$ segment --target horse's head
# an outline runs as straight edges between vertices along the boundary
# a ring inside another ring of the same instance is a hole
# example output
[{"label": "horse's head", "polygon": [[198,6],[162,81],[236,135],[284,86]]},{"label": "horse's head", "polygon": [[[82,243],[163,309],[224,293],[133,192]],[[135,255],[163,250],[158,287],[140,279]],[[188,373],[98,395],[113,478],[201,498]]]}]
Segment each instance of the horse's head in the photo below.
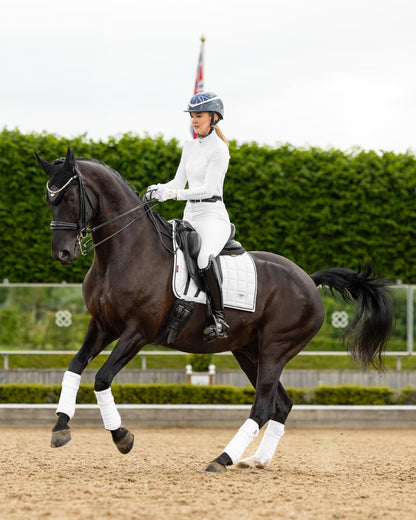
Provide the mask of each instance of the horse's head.
[{"label": "horse's head", "polygon": [[37,159],[41,167],[50,176],[47,185],[46,200],[52,212],[53,219],[51,223],[52,235],[51,253],[53,258],[64,264],[71,264],[79,257],[81,238],[86,234],[87,220],[85,206],[84,186],[73,152],[68,148],[66,159],[58,159],[53,163],[49,163],[36,154]]}]

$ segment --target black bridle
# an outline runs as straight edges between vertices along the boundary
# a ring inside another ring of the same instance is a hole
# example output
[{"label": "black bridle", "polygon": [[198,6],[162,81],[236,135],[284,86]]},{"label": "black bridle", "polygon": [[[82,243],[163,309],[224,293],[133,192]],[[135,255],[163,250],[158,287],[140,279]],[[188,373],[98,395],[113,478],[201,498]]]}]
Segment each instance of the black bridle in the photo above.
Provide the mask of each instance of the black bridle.
[{"label": "black bridle", "polygon": [[[86,199],[92,205],[84,186],[81,174],[78,167],[74,165],[73,170],[74,175],[58,190],[52,190],[49,186],[49,181],[46,185],[49,200],[53,203],[55,197],[61,196],[74,180],[78,180],[79,190],[79,198],[80,202],[79,217],[76,223],[65,221],[51,221],[50,226],[51,230],[76,230],[78,233],[76,240],[79,246],[81,254],[85,256],[98,246],[109,240],[123,231],[132,224],[151,211],[154,206],[158,204],[157,201],[152,205],[145,201],[121,214],[92,228],[88,226],[86,211]],[[92,233],[118,220],[135,212],[145,206],[145,211],[133,218],[125,225],[99,242],[89,245],[92,241]],[[155,225],[154,219],[151,219],[153,224]],[[160,230],[157,229],[160,238]]]},{"label": "black bridle", "polygon": [[73,181],[77,180],[79,185],[80,199],[80,208],[78,222],[74,223],[65,221],[52,221],[49,227],[53,230],[78,230],[78,237],[81,239],[86,237],[88,233],[87,227],[86,214],[85,194],[85,190],[81,175],[77,166],[73,166],[73,176],[60,188],[56,190],[52,190],[49,186],[49,180],[46,185],[46,186],[49,199],[53,205],[55,197],[60,198]]}]

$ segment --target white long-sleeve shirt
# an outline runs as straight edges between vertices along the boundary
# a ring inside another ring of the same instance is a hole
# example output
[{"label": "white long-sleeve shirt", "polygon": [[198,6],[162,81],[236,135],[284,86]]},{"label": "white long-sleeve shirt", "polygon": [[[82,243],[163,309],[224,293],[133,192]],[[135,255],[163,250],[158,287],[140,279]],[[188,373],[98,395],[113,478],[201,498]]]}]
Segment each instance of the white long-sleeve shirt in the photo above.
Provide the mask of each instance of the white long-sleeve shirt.
[{"label": "white long-sleeve shirt", "polygon": [[[186,200],[210,198],[215,195],[223,197],[223,186],[225,175],[227,171],[230,157],[228,148],[224,141],[220,139],[214,130],[206,137],[201,139],[197,138],[191,141],[186,142],[183,149],[180,163],[176,173],[174,179],[165,184],[166,187],[177,190],[177,200]],[[188,182],[188,189],[184,188]]]}]

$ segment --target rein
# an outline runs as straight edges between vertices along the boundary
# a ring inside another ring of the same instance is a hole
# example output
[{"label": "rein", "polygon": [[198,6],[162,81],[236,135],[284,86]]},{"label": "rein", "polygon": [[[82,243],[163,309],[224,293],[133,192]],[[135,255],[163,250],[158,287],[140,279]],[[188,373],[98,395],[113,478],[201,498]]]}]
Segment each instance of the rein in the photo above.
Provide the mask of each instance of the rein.
[{"label": "rein", "polygon": [[101,224],[92,228],[87,228],[84,235],[79,234],[77,239],[80,249],[82,255],[85,256],[90,252],[100,245],[104,243],[117,235],[123,231],[127,228],[132,224],[137,221],[152,209],[147,205],[145,212],[137,216],[132,219],[125,225],[110,235],[98,242],[88,246],[92,241],[92,233],[104,227],[109,224],[114,222],[146,206],[146,202],[143,203]]},{"label": "rein", "polygon": [[[162,238],[162,234],[166,234],[161,231],[159,226],[152,211],[153,207],[161,203],[155,201],[152,206],[149,201],[144,201],[140,204],[100,224],[92,228],[88,227],[86,212],[86,207],[85,198],[89,199],[82,180],[81,174],[77,166],[73,167],[74,174],[62,187],[57,190],[53,190],[49,187],[49,183],[46,184],[47,191],[51,199],[65,190],[73,180],[78,180],[80,195],[80,209],[78,223],[63,221],[51,221],[50,225],[50,229],[55,230],[78,230],[78,235],[76,240],[80,249],[81,255],[85,256],[94,249],[117,235],[144,216],[148,214],[162,244],[167,251],[173,254],[174,252],[167,247]],[[89,246],[92,241],[92,234],[102,228],[145,207],[145,211],[141,214],[133,218],[125,225],[110,235],[100,241]]]}]

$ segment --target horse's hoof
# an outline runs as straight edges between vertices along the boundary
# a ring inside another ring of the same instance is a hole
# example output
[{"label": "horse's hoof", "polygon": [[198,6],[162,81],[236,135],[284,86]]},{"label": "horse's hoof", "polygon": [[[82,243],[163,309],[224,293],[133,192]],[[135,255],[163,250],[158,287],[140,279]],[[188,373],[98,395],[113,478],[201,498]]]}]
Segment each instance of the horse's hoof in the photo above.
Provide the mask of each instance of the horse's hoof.
[{"label": "horse's hoof", "polygon": [[227,470],[226,466],[217,462],[211,462],[205,467],[204,471],[207,472],[222,473],[227,471]]},{"label": "horse's hoof", "polygon": [[237,462],[236,467],[239,468],[245,468],[243,469],[250,468],[261,469],[265,469],[267,465],[261,463],[256,457],[252,456],[241,460]]},{"label": "horse's hoof", "polygon": [[129,430],[125,429],[125,434],[122,438],[115,442],[117,448],[122,454],[126,454],[130,452],[133,447],[134,443],[134,436]]},{"label": "horse's hoof", "polygon": [[69,429],[64,429],[66,430],[53,431],[52,434],[51,441],[50,445],[52,448],[61,447],[67,444],[71,439],[71,430]]}]

